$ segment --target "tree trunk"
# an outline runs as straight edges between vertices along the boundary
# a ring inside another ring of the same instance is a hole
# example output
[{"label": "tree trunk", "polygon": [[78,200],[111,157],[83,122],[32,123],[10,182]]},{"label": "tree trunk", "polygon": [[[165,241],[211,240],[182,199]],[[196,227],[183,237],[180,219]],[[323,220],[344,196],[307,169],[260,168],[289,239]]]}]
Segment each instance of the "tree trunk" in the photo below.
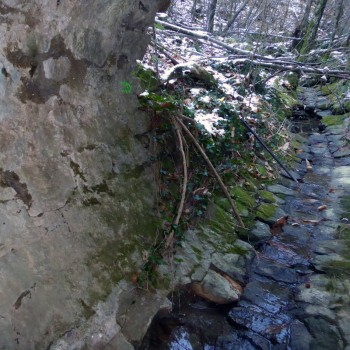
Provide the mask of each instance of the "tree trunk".
[{"label": "tree trunk", "polygon": [[208,32],[212,33],[214,29],[214,19],[216,11],[217,4],[217,0],[211,0],[211,1],[208,8],[208,12],[207,27]]},{"label": "tree trunk", "polygon": [[334,27],[330,41],[330,47],[331,47],[338,32],[339,28],[340,21],[344,13],[344,0],[339,0],[339,4],[337,8],[337,12],[335,22]]},{"label": "tree trunk", "polygon": [[303,55],[308,53],[313,49],[317,35],[318,30],[325,8],[328,0],[318,0],[316,4],[315,11],[307,27],[305,36],[301,42],[300,50],[300,54]]},{"label": "tree trunk", "polygon": [[[7,0],[1,2],[1,20],[7,29],[0,32],[1,77],[0,82],[0,134],[1,154],[0,177],[1,257],[0,285],[1,303],[0,349],[76,349],[105,349],[113,336],[124,344],[140,342],[144,334],[126,336],[111,315],[123,307],[120,300],[134,288],[128,277],[142,266],[142,252],[148,244],[153,246],[156,235],[152,206],[155,202],[154,174],[149,165],[150,154],[136,135],[144,135],[149,126],[149,117],[140,111],[137,98],[138,80],[132,75],[137,59],[142,59],[149,40],[145,30],[154,22],[155,14],[164,0],[87,0],[81,1]],[[139,310],[143,320],[152,318]],[[73,330],[74,337],[65,336]],[[108,299],[108,308],[102,304]]]},{"label": "tree trunk", "polygon": [[224,30],[223,29],[223,34],[227,34],[227,33],[239,15],[245,8],[250,0],[245,0],[244,2],[233,15],[229,21],[228,22]]},{"label": "tree trunk", "polygon": [[298,39],[293,40],[292,45],[292,49],[296,49],[299,50],[300,48],[300,44],[302,40],[306,33],[307,28],[311,11],[312,3],[313,5],[314,0],[308,0],[305,9],[302,19],[297,26],[294,31],[292,36],[293,36]]}]

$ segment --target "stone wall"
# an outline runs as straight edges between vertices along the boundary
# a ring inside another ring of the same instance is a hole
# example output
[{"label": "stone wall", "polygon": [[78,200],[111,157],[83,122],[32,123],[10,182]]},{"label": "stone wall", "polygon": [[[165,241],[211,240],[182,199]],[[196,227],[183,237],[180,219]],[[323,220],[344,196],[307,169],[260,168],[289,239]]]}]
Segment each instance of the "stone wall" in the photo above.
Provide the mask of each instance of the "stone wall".
[{"label": "stone wall", "polygon": [[153,21],[155,13],[167,1],[161,0],[5,0],[0,2],[0,101],[0,263],[0,349],[97,349],[111,342],[119,349],[131,349],[130,342],[138,343],[140,335],[123,336],[116,321],[117,316],[123,315],[126,324],[128,305],[119,303],[127,295],[134,295],[134,300],[127,301],[132,305],[148,298],[149,314],[154,314],[163,296],[142,296],[140,292],[130,293],[132,286],[126,282],[142,262],[142,250],[147,242],[152,242],[155,234],[152,212],[155,192],[147,145],[148,117],[138,110],[136,95],[138,84],[132,73],[135,61],[143,56],[148,40],[146,29]]}]

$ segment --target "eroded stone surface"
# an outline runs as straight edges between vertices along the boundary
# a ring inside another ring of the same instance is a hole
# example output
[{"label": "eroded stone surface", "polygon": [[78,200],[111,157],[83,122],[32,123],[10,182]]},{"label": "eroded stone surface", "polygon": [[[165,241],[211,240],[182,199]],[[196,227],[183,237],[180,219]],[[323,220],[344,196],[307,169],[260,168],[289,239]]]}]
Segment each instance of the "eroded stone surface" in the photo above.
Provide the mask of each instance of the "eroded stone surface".
[{"label": "eroded stone surface", "polygon": [[[118,0],[73,2],[65,1],[24,1],[6,0],[7,11],[3,15],[0,51],[2,70],[0,77],[0,148],[0,184],[1,256],[0,349],[47,349],[50,344],[59,344],[58,336],[66,334],[59,349],[73,349],[66,341],[70,336],[77,339],[74,348],[94,349],[107,343],[113,338],[119,343],[117,334],[120,330],[113,315],[99,303],[114,294],[112,311],[119,307],[118,294],[132,286],[124,283],[142,261],[142,251],[147,242],[152,242],[155,234],[151,210],[155,194],[147,150],[134,136],[148,131],[148,118],[137,109],[136,93],[139,85],[131,73],[136,60],[142,57],[148,41],[145,31],[152,22],[156,11],[163,1],[133,1]],[[126,344],[130,339],[121,335],[120,341]]]}]

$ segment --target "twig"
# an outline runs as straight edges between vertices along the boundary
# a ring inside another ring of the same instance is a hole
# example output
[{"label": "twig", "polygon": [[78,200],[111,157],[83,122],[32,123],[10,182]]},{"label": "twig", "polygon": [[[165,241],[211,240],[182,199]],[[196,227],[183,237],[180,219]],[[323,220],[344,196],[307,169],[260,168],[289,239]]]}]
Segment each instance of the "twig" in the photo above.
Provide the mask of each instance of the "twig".
[{"label": "twig", "polygon": [[186,193],[187,183],[188,181],[187,164],[186,156],[184,150],[181,130],[178,124],[178,121],[175,119],[174,121],[175,129],[178,139],[180,148],[181,156],[182,154],[183,172],[183,178],[184,176],[182,187],[180,204],[179,205],[178,211],[175,221],[174,219],[174,224],[178,226],[181,217],[184,205]]},{"label": "twig", "polygon": [[168,51],[169,51],[168,49],[158,43],[155,43],[152,39],[151,44],[153,46],[157,46],[159,51],[160,51],[175,65],[180,64],[180,61],[176,60]]},{"label": "twig", "polygon": [[240,226],[240,227],[245,228],[245,226],[238,212],[237,208],[222,179],[214,167],[212,163],[201,146],[193,135],[190,131],[183,123],[181,119],[182,118],[176,117],[176,119],[178,123],[190,138],[196,147],[199,151],[217,180],[223,192],[229,201],[235,217],[238,222]]},{"label": "twig", "polygon": [[[183,145],[183,136],[180,127],[179,127],[177,119],[173,119],[173,124],[174,122],[175,129],[179,144],[180,151],[182,156],[183,170],[183,180],[181,194],[181,198],[178,209],[176,218],[175,218],[173,222],[173,226],[177,226],[179,223],[182,214],[185,201],[187,184],[188,180],[187,163],[186,157]],[[172,229],[166,240],[165,247],[166,249],[172,246],[174,235],[174,228],[172,228]]]},{"label": "twig", "polygon": [[297,183],[299,183],[295,176],[289,172],[289,171],[284,165],[277,157],[267,146],[263,141],[244,119],[242,115],[240,118],[240,120],[245,127],[251,132],[263,147],[281,167],[286,173],[290,179],[294,180]]}]

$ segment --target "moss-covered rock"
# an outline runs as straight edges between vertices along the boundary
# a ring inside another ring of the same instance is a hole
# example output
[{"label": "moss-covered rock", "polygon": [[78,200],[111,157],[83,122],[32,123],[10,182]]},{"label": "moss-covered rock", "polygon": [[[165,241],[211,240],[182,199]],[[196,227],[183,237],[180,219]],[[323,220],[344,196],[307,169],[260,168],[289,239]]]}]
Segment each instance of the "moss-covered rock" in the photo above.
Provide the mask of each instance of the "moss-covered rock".
[{"label": "moss-covered rock", "polygon": [[350,115],[350,113],[346,113],[348,114],[334,115],[326,116],[322,118],[322,123],[328,126],[342,125],[345,119],[349,117]]},{"label": "moss-covered rock", "polygon": [[273,193],[270,192],[265,190],[261,190],[260,192],[259,190],[259,197],[264,201],[268,203],[275,203],[276,201],[276,199]]},{"label": "moss-covered rock", "polygon": [[264,203],[262,203],[258,208],[256,216],[257,216],[257,218],[263,221],[267,221],[273,217],[275,213],[277,208],[276,207],[274,204]]},{"label": "moss-covered rock", "polygon": [[214,203],[211,203],[209,210],[209,214],[208,225],[214,232],[225,235],[229,234],[234,236],[236,235],[235,230],[236,224],[233,218],[232,214],[228,213],[225,209]]},{"label": "moss-covered rock", "polygon": [[253,208],[256,204],[256,202],[254,198],[251,193],[244,189],[240,187],[233,187],[230,189],[230,193],[236,201],[241,203],[245,206],[249,208]]}]

